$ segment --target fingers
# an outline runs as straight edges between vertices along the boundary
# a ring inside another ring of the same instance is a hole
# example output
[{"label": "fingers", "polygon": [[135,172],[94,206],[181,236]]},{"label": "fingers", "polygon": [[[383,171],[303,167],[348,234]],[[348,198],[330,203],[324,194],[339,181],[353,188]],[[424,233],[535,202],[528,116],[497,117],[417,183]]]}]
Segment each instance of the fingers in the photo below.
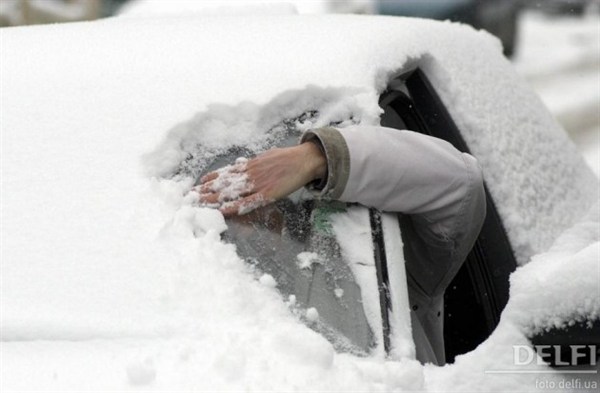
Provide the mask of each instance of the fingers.
[{"label": "fingers", "polygon": [[215,204],[221,204],[225,202],[230,202],[252,194],[253,190],[250,188],[243,191],[232,191],[226,190],[222,192],[205,192],[207,193],[200,192],[199,199],[202,204],[214,205]]},{"label": "fingers", "polygon": [[237,158],[235,165],[228,165],[215,171],[210,172],[200,178],[200,184],[202,184],[213,181],[220,177],[228,174],[237,173],[241,173],[245,172],[247,165],[248,160],[244,158]]},{"label": "fingers", "polygon": [[195,190],[201,194],[206,194],[215,191],[213,187],[214,185],[214,181],[212,180],[208,182],[197,186],[196,185]]},{"label": "fingers", "polygon": [[211,172],[203,176],[200,180],[200,184],[193,189],[199,193],[199,201],[204,205],[212,207],[218,207],[221,212],[227,217],[245,214],[255,209],[266,205],[272,202],[266,199],[263,195],[260,189],[255,188],[254,178],[250,178],[248,163],[251,162],[244,158],[238,158],[235,163]]},{"label": "fingers", "polygon": [[220,203],[219,199],[220,195],[219,193],[212,193],[208,194],[200,194],[199,198],[201,203],[211,205],[218,204]]},{"label": "fingers", "polygon": [[202,194],[206,194],[216,192],[230,186],[232,182],[222,179],[218,179],[220,180],[215,179],[203,184],[199,186],[197,186],[197,190]]},{"label": "fingers", "polygon": [[200,183],[202,184],[215,180],[219,175],[219,173],[215,171],[207,174],[202,177],[201,176]]},{"label": "fingers", "polygon": [[224,203],[219,209],[224,216],[228,217],[236,215],[243,215],[248,213],[256,209],[264,206],[272,202],[272,201],[265,199],[263,195],[257,193],[244,198],[229,202]]},{"label": "fingers", "polygon": [[234,165],[229,165],[207,174],[201,178],[200,184],[193,189],[200,194],[199,199],[202,204],[209,205],[213,205],[210,207],[220,207],[224,202],[234,201],[247,196],[253,192],[254,188],[253,184],[245,173],[247,160],[238,159]]},{"label": "fingers", "polygon": [[246,164],[244,163],[224,167],[216,171],[211,172],[201,178],[200,185],[196,186],[195,190],[201,194],[208,194],[217,193],[226,195],[226,198],[230,200],[247,194],[252,191],[252,183],[245,172]]}]

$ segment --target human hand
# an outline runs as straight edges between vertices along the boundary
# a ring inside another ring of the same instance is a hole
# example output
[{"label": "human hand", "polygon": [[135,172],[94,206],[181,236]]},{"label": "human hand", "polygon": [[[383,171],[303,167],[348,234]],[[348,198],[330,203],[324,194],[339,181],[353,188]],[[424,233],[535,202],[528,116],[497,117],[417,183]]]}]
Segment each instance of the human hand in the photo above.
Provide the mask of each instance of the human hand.
[{"label": "human hand", "polygon": [[216,206],[225,216],[240,215],[245,214],[255,209],[284,198],[313,180],[323,178],[326,174],[327,165],[325,156],[313,142],[306,142],[296,146],[285,148],[277,148],[269,150],[252,159],[238,159],[235,164],[229,165],[207,174],[201,178],[201,184],[195,188],[200,194],[200,202]]}]

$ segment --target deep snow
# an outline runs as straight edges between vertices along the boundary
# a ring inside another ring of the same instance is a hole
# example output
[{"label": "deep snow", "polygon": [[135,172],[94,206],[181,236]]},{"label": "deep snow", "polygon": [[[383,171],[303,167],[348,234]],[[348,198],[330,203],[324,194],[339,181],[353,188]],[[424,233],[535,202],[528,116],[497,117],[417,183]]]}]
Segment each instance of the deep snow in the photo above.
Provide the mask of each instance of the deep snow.
[{"label": "deep snow", "polygon": [[[1,31],[2,207],[2,371],[2,390],[341,390],[345,391],[438,390],[533,390],[535,375],[489,376],[484,370],[512,367],[512,345],[526,343],[525,335],[545,326],[598,315],[597,281],[592,273],[598,269],[598,212],[590,209],[597,200],[597,179],[585,166],[572,142],[502,57],[496,39],[463,26],[400,18],[320,17],[279,16],[275,17],[196,17],[125,19],[57,26],[5,29]],[[254,272],[236,255],[234,246],[219,241],[226,224],[219,212],[194,205],[193,178],[217,152],[236,144],[250,144],[258,149],[271,145],[280,132],[281,122],[318,108],[318,116],[294,124],[299,130],[337,122],[373,124],[378,120],[377,98],[391,74],[416,63],[427,71],[483,168],[522,266],[511,278],[511,298],[497,331],[477,349],[444,368],[422,366],[412,359],[386,360],[376,354],[366,358],[336,353],[323,337],[301,324],[273,287],[272,277],[255,278]]]}]

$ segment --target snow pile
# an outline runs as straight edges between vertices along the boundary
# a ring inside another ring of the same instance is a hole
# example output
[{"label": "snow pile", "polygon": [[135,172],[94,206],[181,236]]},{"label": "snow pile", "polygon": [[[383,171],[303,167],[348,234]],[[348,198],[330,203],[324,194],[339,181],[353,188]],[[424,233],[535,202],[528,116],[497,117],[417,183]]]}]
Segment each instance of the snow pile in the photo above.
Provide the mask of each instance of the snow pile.
[{"label": "snow pile", "polygon": [[267,274],[263,274],[259,279],[259,282],[263,285],[269,287],[274,288],[278,285],[277,284],[275,280],[271,275]]},{"label": "snow pile", "polygon": [[[299,322],[277,292],[272,277],[253,278],[254,273],[219,236],[227,227],[219,212],[198,206],[192,189],[195,178],[217,155],[241,144],[258,153],[297,131],[324,125],[377,124],[379,114],[378,97],[391,75],[418,65],[429,75],[480,163],[521,263],[544,251],[514,277],[515,308],[539,298],[540,292],[528,292],[520,277],[537,275],[546,263],[558,272],[560,261],[568,260],[575,272],[593,268],[594,238],[584,226],[571,232],[579,246],[566,239],[549,248],[559,235],[578,221],[597,198],[597,179],[584,167],[571,142],[501,56],[497,40],[461,25],[397,18],[279,16],[275,17],[125,18],[69,25],[3,29],[1,33],[2,235],[1,281],[2,390],[50,390],[337,390],[386,391],[461,386],[458,377],[480,370],[483,365],[507,364],[509,355],[482,357],[524,339],[523,332],[548,321],[550,313],[535,313],[540,320],[530,320],[513,311],[490,340],[451,368],[425,368],[409,358],[394,362],[377,355],[366,358],[334,353],[331,343]],[[563,321],[573,317],[570,306],[579,308],[578,315],[596,315],[598,304],[579,294],[555,308]],[[579,275],[569,286],[583,293],[595,285]],[[404,341],[400,352],[410,354],[410,345]],[[552,305],[540,299],[538,310]],[[504,378],[505,387],[517,386]]]},{"label": "snow pile", "polygon": [[[509,318],[528,328],[526,331],[531,334],[552,328],[563,328],[586,317],[589,320],[600,319],[600,204],[596,204],[586,217],[579,223],[562,234],[548,251],[534,256],[529,264],[515,272],[511,277],[510,307],[505,311],[504,318]],[[539,296],[543,292],[543,297]]]},{"label": "snow pile", "polygon": [[314,263],[322,264],[322,257],[318,254],[314,252],[302,252],[297,255],[297,263],[299,268],[304,269],[310,269]]},{"label": "snow pile", "polygon": [[306,317],[308,320],[309,321],[314,322],[318,320],[319,316],[318,311],[316,308],[312,307],[306,310]]}]

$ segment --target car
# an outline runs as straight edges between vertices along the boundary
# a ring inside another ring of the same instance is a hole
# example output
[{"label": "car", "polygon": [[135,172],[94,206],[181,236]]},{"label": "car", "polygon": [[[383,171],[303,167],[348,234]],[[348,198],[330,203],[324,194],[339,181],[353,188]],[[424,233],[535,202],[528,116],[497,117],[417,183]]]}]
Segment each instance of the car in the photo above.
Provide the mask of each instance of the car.
[{"label": "car", "polygon": [[[467,26],[418,19],[353,16],[245,15],[239,16],[180,16],[110,19],[99,22],[2,30],[1,98],[2,138],[2,389],[55,390],[93,388],[97,390],[158,389],[433,390],[536,388],[540,374],[556,385],[568,374],[545,363],[564,364],[561,355],[541,362],[514,356],[546,346],[577,343],[588,350],[581,359],[594,369],[598,310],[596,270],[598,266],[598,182],[562,129],[513,70],[496,38]],[[217,211],[200,205],[192,188],[201,174],[239,157],[249,157],[271,147],[293,144],[304,130],[325,126],[344,127],[353,124],[380,124],[439,136],[477,157],[482,166],[488,195],[488,216],[478,243],[446,294],[445,331],[449,366],[422,365],[416,360],[407,292],[401,218],[360,206],[313,200],[305,191],[248,216],[225,220]],[[577,367],[587,388],[593,388],[595,374]]]}]

